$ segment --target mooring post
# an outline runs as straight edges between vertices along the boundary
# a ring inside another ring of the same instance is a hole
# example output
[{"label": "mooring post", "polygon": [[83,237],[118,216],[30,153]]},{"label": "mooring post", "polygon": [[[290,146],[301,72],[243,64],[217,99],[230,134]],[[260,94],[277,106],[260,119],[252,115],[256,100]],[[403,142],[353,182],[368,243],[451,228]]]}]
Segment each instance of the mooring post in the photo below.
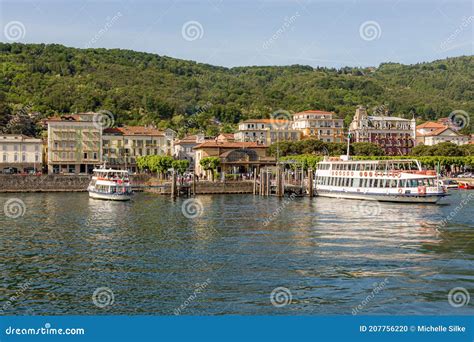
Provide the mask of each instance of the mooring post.
[{"label": "mooring post", "polygon": [[256,170],[254,170],[253,177],[253,195],[256,195],[257,187],[256,179],[257,180]]},{"label": "mooring post", "polygon": [[197,174],[193,173],[192,182],[192,195],[195,196],[196,194],[196,175]]},{"label": "mooring post", "polygon": [[270,175],[267,169],[266,176],[266,196],[269,196],[270,195],[271,179],[271,173]]},{"label": "mooring post", "polygon": [[309,185],[308,183],[309,192],[309,196],[311,199],[314,195],[313,190],[313,171],[312,169],[308,169],[308,177]]},{"label": "mooring post", "polygon": [[172,172],[172,177],[171,192],[171,196],[173,199],[176,198],[176,186],[177,188],[176,179],[176,174],[174,170]]}]

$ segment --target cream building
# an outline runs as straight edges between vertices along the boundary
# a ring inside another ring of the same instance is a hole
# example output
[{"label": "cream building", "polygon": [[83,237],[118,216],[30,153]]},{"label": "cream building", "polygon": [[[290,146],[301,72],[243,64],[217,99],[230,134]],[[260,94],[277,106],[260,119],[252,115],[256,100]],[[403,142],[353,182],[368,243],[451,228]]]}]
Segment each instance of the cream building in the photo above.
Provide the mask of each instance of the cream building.
[{"label": "cream building", "polygon": [[0,173],[17,173],[41,171],[42,169],[42,148],[43,144],[41,139],[30,137],[24,135],[6,134],[4,135],[0,135]]},{"label": "cream building", "polygon": [[238,131],[235,135],[235,141],[244,142],[256,142],[268,146],[279,141],[295,141],[301,139],[301,131],[297,130],[293,127],[293,122],[289,120],[267,119],[249,119],[238,124]]},{"label": "cream building", "polygon": [[325,142],[345,142],[344,133],[344,128],[343,119],[335,118],[335,113],[331,112],[316,110],[308,110],[306,111],[300,112],[293,114],[293,128],[302,132],[303,137],[313,137]]},{"label": "cream building", "polygon": [[151,155],[173,155],[173,141],[175,136],[175,132],[169,129],[164,131],[161,131],[151,127],[139,126],[123,126],[125,127],[108,128],[103,131],[103,159],[110,167],[122,169],[127,169],[133,172],[137,171],[136,162],[137,157]]},{"label": "cream building", "polygon": [[451,142],[455,144],[460,145],[468,144],[470,140],[469,136],[460,134],[454,129],[448,126],[435,122],[426,122],[416,127],[416,135],[417,143],[426,145],[431,146],[444,142]]},{"label": "cream building", "polygon": [[91,173],[94,167],[100,165],[102,158],[102,129],[97,119],[97,113],[81,113],[57,117],[53,117],[45,121],[48,127],[47,161],[48,167],[48,173],[77,174],[84,174]]}]

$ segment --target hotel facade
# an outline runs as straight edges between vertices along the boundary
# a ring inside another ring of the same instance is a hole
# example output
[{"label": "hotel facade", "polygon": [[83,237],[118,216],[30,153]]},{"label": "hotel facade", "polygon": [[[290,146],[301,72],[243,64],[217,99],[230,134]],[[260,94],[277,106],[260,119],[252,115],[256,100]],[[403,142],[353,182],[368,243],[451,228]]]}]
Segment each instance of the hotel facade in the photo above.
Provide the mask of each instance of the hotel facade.
[{"label": "hotel facade", "polygon": [[173,155],[173,141],[176,133],[172,130],[161,131],[152,127],[138,126],[124,126],[122,127],[104,129],[102,136],[103,144],[103,160],[108,167],[126,169],[133,172],[137,171],[136,161],[138,156],[159,155]]},{"label": "hotel facade", "polygon": [[95,119],[96,113],[80,113],[58,117],[53,117],[45,121],[48,128],[47,159],[48,173],[57,174],[89,174],[102,160],[102,129]]},{"label": "hotel facade", "polygon": [[266,119],[249,119],[238,124],[238,131],[235,135],[235,140],[241,142],[255,142],[267,146],[282,141],[296,141],[301,139],[301,131],[294,128],[292,120]]},{"label": "hotel facade", "polygon": [[397,117],[385,116],[368,116],[366,108],[359,106],[356,110],[355,115],[349,129],[353,142],[370,142],[378,145],[384,150],[386,155],[405,155],[409,154],[416,143],[416,122],[414,118],[410,120]]},{"label": "hotel facade", "polygon": [[43,150],[43,143],[41,139],[39,139],[18,134],[5,134],[0,136],[0,172],[5,173],[24,173],[39,172],[42,170]]},{"label": "hotel facade", "polygon": [[304,138],[314,138],[326,142],[333,142],[340,143],[345,141],[344,133],[344,128],[343,119],[335,118],[335,113],[331,112],[316,110],[308,110],[306,111],[300,112],[293,114],[293,128],[301,132]]}]

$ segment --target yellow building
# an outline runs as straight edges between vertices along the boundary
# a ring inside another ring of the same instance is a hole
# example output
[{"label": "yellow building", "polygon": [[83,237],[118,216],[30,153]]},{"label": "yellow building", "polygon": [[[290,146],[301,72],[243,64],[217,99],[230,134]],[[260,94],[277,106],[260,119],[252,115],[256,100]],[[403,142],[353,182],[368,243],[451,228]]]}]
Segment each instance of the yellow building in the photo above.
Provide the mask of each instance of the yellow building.
[{"label": "yellow building", "polygon": [[344,135],[343,119],[335,118],[335,113],[331,112],[316,110],[308,110],[306,111],[300,112],[293,114],[293,128],[302,132],[304,138],[313,137],[325,142],[345,142]]},{"label": "yellow building", "polygon": [[108,128],[103,131],[103,159],[110,167],[122,169],[127,169],[133,172],[137,170],[136,165],[136,158],[140,156],[155,155],[172,155],[173,149],[173,143],[175,132],[171,130],[161,131],[151,127],[139,126],[123,126],[125,127]]},{"label": "yellow building", "polygon": [[101,114],[93,113],[82,113],[58,117],[53,117],[45,121],[48,127],[47,159],[48,169],[48,173],[81,174],[91,173],[94,167],[100,164],[102,159],[102,130],[100,126],[94,118]]}]

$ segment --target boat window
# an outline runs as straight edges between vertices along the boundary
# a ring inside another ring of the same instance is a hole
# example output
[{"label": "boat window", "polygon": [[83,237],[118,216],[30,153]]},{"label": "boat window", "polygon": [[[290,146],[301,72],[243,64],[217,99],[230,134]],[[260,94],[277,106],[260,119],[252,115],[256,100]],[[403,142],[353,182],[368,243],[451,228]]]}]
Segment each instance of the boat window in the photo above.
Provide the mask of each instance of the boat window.
[{"label": "boat window", "polygon": [[347,178],[345,180],[345,185],[346,187],[349,186],[349,182],[350,180],[351,179]]},{"label": "boat window", "polygon": [[353,186],[356,187],[360,187],[360,178],[354,178],[354,181]]},{"label": "boat window", "polygon": [[406,187],[406,180],[400,180],[399,185],[399,187]]},{"label": "boat window", "polygon": [[376,188],[378,187],[378,179],[374,179],[373,183],[373,187]]}]

